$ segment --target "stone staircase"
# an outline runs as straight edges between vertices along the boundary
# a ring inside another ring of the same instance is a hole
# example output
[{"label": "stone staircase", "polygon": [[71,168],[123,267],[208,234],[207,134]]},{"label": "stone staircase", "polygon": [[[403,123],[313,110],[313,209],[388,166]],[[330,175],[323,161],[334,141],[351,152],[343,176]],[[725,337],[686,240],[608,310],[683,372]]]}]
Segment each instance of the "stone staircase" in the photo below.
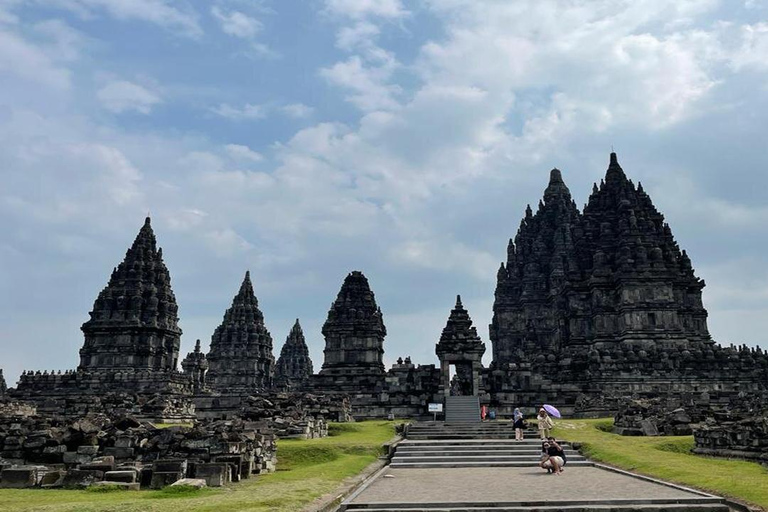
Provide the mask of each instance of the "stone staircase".
[{"label": "stone staircase", "polygon": [[[538,465],[541,457],[541,444],[536,431],[525,431],[526,439],[517,442],[514,438],[514,430],[509,422],[483,422],[485,423],[467,424],[418,423],[409,426],[406,432],[406,439],[398,444],[390,465],[393,468],[448,468],[471,467],[534,467]],[[567,467],[590,464],[583,456],[571,449],[568,443],[562,443],[568,458]]]},{"label": "stone staircase", "polygon": [[[406,430],[406,438],[410,440],[440,440],[483,439],[514,439],[515,433],[511,423],[506,421],[493,421],[479,422],[474,423],[426,422],[411,423]],[[524,437],[533,439],[538,437],[538,433],[534,431],[526,431]]]},{"label": "stone staircase", "polygon": [[478,396],[448,396],[445,400],[445,423],[480,423],[480,405]]}]

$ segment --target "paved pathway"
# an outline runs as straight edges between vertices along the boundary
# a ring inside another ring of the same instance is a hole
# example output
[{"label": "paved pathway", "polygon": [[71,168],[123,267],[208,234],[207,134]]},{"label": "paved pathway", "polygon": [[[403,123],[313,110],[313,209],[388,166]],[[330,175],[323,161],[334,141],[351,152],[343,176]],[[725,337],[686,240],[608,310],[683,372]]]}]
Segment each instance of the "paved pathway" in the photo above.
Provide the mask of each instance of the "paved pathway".
[{"label": "paved pathway", "polygon": [[428,468],[388,469],[351,502],[356,503],[435,503],[550,501],[577,501],[636,499],[674,499],[697,498],[702,496],[682,490],[595,467],[568,468],[560,475],[550,475],[538,468],[510,468]]}]

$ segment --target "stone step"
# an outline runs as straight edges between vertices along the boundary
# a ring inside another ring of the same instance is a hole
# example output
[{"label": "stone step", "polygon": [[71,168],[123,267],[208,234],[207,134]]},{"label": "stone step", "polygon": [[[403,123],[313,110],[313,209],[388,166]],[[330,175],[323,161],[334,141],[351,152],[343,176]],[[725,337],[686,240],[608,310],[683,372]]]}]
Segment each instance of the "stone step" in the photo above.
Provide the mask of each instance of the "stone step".
[{"label": "stone step", "polygon": [[[392,459],[392,463],[444,462],[454,462],[458,463],[469,462],[532,462],[538,464],[540,461],[538,454],[528,455],[510,455],[478,454],[476,455],[468,455],[458,456],[454,455],[442,456],[436,456],[432,455],[428,456],[396,456]],[[568,457],[568,464],[579,461],[585,461],[584,457]]]},{"label": "stone step", "polygon": [[[392,468],[444,468],[495,467],[535,467],[539,465],[539,460],[517,461],[487,461],[485,462],[471,461],[464,462],[455,460],[440,462],[423,462],[397,461],[393,459],[389,466]],[[571,461],[569,460],[565,467],[566,469],[581,466],[591,466],[594,464],[586,460]]]},{"label": "stone step", "polygon": [[[476,448],[485,446],[504,447],[524,447],[528,448],[535,447],[541,447],[541,441],[537,439],[531,439],[520,441],[512,439],[501,439],[487,438],[485,439],[437,439],[417,440],[407,439],[398,444],[398,447],[427,446],[438,446],[447,447],[452,446]],[[570,443],[562,443],[562,447],[569,447]]]},{"label": "stone step", "polygon": [[[401,448],[397,447],[397,454],[420,453],[418,454],[442,453],[459,455],[465,453],[470,454],[482,452],[486,453],[503,454],[515,454],[519,455],[528,454],[540,454],[541,450],[536,447],[531,448],[521,447],[517,449],[503,447],[501,448],[479,447],[472,449],[464,449],[460,447],[450,447],[447,449],[440,447],[427,447],[423,449],[407,447]],[[566,449],[567,454],[573,453],[576,454],[577,452]]]},{"label": "stone step", "polygon": [[[444,439],[448,440],[453,439],[475,439],[479,437],[477,434],[409,434],[407,438],[419,440]],[[514,440],[514,433],[508,434],[483,434],[482,437],[488,439],[509,439]]]},{"label": "stone step", "polygon": [[[469,457],[482,457],[484,460],[493,458],[502,459],[539,460],[541,457],[541,452],[508,452],[486,451],[479,451],[473,452],[469,451],[463,452],[403,452],[397,451],[394,456],[394,459],[410,459],[429,458],[433,459],[452,458],[456,460],[465,460]],[[567,461],[586,460],[582,455],[576,454],[567,454]]]}]

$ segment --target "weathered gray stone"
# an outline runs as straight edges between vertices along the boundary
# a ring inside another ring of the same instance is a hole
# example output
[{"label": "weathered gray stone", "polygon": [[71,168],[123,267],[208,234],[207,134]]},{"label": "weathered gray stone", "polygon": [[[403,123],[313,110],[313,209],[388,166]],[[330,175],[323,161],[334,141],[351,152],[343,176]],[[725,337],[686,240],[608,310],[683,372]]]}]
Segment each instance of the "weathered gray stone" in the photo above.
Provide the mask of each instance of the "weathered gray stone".
[{"label": "weathered gray stone", "polygon": [[195,469],[195,477],[201,479],[205,480],[206,484],[211,487],[220,487],[228,484],[231,480],[231,465],[226,463],[205,463],[203,464],[198,464]]},{"label": "weathered gray stone", "polygon": [[69,469],[66,473],[63,479],[62,486],[66,488],[84,488],[89,486],[96,482],[102,481],[104,477],[104,472],[97,470]]},{"label": "weathered gray stone", "polygon": [[139,472],[136,470],[117,470],[113,471],[109,471],[105,472],[104,477],[104,481],[115,482],[136,483],[138,479]]},{"label": "weathered gray stone", "polygon": [[193,487],[198,489],[202,488],[207,487],[206,481],[204,479],[192,478],[186,478],[179,480],[170,486],[184,486]]}]

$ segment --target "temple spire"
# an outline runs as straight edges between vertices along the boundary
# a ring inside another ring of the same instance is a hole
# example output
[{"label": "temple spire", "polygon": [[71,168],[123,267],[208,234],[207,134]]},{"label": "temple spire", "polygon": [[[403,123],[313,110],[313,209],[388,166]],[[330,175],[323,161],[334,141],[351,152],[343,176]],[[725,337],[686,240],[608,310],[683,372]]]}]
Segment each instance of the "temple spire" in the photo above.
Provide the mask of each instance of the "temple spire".
[{"label": "temple spire", "polygon": [[609,183],[626,180],[626,175],[621,167],[618,162],[617,154],[613,151],[610,155],[610,162],[606,174],[605,182]]}]

